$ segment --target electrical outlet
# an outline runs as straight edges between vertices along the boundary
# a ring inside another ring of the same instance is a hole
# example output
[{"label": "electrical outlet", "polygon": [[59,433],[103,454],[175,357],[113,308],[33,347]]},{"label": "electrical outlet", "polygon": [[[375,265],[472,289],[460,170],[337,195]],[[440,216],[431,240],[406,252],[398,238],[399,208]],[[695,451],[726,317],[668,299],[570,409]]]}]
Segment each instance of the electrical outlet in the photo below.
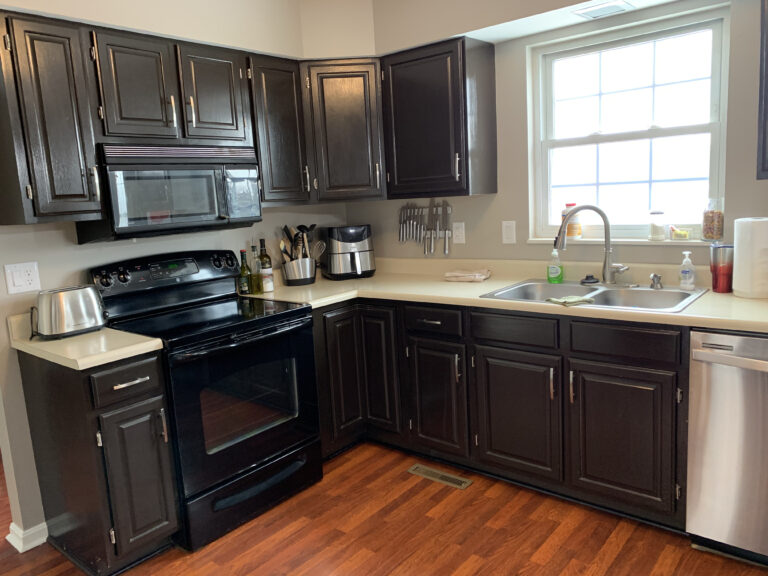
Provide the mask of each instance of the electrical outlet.
[{"label": "electrical outlet", "polygon": [[452,222],[452,243],[457,244],[466,244],[465,229],[465,222]]},{"label": "electrical outlet", "polygon": [[502,221],[502,244],[516,244],[516,221]]},{"label": "electrical outlet", "polygon": [[40,282],[37,262],[25,262],[27,263],[9,264],[4,265],[7,289],[9,294],[14,294],[28,292],[36,292],[40,290]]}]

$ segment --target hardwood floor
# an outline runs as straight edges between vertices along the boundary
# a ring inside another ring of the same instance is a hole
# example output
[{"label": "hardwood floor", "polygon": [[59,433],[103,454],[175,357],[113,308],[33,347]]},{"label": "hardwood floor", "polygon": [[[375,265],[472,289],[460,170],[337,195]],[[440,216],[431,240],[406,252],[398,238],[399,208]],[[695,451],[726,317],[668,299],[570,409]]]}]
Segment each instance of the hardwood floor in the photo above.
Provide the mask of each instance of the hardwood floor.
[{"label": "hardwood floor", "polygon": [[[608,576],[767,576],[768,570],[691,549],[687,538],[464,471],[456,472],[474,482],[464,492],[406,472],[412,464],[426,461],[373,444],[363,444],[327,463],[323,481],[192,555],[180,549],[171,550],[127,572],[131,576],[312,575],[460,575],[483,574],[539,576],[559,575]],[[67,576],[81,573],[48,544],[19,555],[4,539],[0,546],[0,574],[7,576]],[[4,530],[10,520],[4,481],[0,487],[0,521]],[[449,471],[448,466],[429,464]]]}]

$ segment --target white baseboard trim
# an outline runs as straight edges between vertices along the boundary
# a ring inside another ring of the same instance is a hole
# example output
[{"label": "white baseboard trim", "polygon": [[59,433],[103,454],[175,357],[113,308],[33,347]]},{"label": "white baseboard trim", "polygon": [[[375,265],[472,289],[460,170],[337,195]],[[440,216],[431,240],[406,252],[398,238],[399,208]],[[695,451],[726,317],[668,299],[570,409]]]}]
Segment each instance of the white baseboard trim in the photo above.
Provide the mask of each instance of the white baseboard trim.
[{"label": "white baseboard trim", "polygon": [[6,536],[6,540],[21,553],[25,552],[29,550],[45,543],[48,535],[48,528],[45,522],[39,524],[27,530],[23,530],[12,522],[9,527],[9,534]]}]

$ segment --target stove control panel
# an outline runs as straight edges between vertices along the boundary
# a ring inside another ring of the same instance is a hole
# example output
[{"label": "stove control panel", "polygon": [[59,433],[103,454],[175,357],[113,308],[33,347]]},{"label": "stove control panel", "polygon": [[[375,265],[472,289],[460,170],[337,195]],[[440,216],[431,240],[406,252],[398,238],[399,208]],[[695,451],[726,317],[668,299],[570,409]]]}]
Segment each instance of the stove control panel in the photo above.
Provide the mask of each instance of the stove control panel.
[{"label": "stove control panel", "polygon": [[140,258],[98,266],[90,270],[91,279],[104,297],[158,288],[203,282],[211,280],[234,278],[239,274],[239,266],[233,250],[219,250],[217,251],[195,251],[152,255]]}]

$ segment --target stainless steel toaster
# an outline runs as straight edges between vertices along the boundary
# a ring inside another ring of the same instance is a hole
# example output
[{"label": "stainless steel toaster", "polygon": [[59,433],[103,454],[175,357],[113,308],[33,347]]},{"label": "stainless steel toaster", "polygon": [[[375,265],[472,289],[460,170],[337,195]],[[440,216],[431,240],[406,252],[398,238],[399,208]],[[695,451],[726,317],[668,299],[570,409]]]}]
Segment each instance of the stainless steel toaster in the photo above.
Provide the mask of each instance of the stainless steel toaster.
[{"label": "stainless steel toaster", "polygon": [[106,315],[101,297],[95,286],[76,286],[39,292],[36,306],[31,307],[30,313],[31,329],[31,337],[38,336],[42,339],[52,339],[84,333],[102,328],[106,321]]}]

